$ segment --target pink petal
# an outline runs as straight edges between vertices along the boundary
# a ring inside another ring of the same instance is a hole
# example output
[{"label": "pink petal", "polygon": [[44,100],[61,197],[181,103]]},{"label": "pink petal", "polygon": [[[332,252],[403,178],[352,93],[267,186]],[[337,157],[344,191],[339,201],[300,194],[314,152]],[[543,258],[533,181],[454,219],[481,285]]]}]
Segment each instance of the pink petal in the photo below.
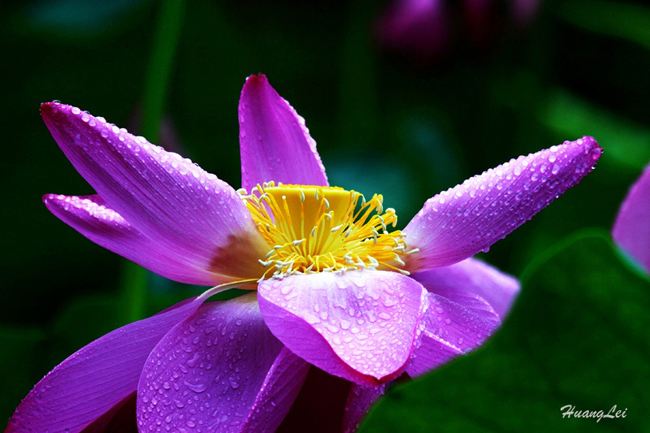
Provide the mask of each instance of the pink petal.
[{"label": "pink petal", "polygon": [[419,282],[430,292],[437,293],[439,288],[450,288],[463,290],[477,295],[486,300],[494,310],[501,318],[505,317],[520,289],[519,281],[482,261],[471,258],[455,264],[410,275]]},{"label": "pink petal", "polygon": [[292,275],[281,280],[263,280],[258,287],[260,309],[271,332],[293,352],[310,363],[329,373],[360,384],[373,385],[392,379],[399,374],[409,359],[419,338],[419,325],[426,303],[426,291],[419,283],[399,273],[367,270],[346,272],[342,274],[325,273]]},{"label": "pink petal", "polygon": [[486,301],[476,294],[454,289],[439,289],[440,294],[428,293],[430,303],[424,317],[425,328],[422,335],[421,343],[406,371],[412,377],[421,375],[445,363],[459,355],[479,347],[501,324],[499,317]]},{"label": "pink petal", "polygon": [[74,107],[53,102],[41,105],[41,114],[51,133],[72,164],[106,202],[109,207],[114,210],[143,235],[157,243],[166,255],[171,255],[170,251],[187,258],[190,264],[200,263],[200,268],[216,274],[230,275],[234,279],[254,278],[259,275],[257,259],[263,258],[267,248],[240,196],[227,184],[198,167],[189,160],[150,144],[143,137],[136,137]]},{"label": "pink petal", "polygon": [[384,393],[386,388],[385,384],[374,386],[362,386],[353,384],[346,403],[345,414],[343,420],[342,432],[347,433],[351,433],[356,432],[363,420],[370,410],[372,406]]},{"label": "pink petal", "polygon": [[404,229],[410,247],[420,249],[419,253],[410,256],[406,267],[411,273],[453,264],[470,257],[483,250],[510,233],[578,182],[592,170],[602,150],[593,138],[585,137],[573,142],[568,142],[527,156],[523,156],[467,180],[462,184],[437,195],[427,201],[422,209]]},{"label": "pink petal", "polygon": [[458,356],[463,354],[463,351],[456,347],[432,334],[425,331],[422,333],[421,342],[412,360],[411,364],[407,367],[406,371],[411,377],[415,378],[427,373],[445,364]]},{"label": "pink petal", "polygon": [[156,239],[149,239],[133,227],[116,212],[106,206],[105,202],[97,195],[80,197],[49,194],[43,197],[44,203],[53,214],[95,243],[116,253],[154,272],[167,278],[189,284],[206,285],[215,285],[228,280],[225,276],[213,273],[208,269],[201,269],[203,263],[194,261],[189,257],[185,257],[176,251],[166,249],[159,244]]},{"label": "pink petal", "polygon": [[[151,353],[142,372],[138,388],[137,418],[140,431],[165,432],[170,428],[175,431],[198,429],[206,431],[274,431],[289,410],[307,374],[309,366],[289,351],[269,332],[259,311],[255,292],[226,302],[215,302],[204,305],[197,314],[179,324],[163,338]],[[260,430],[255,429],[260,426],[265,426]]]},{"label": "pink petal", "polygon": [[111,409],[120,404],[136,390],[141,371],[150,352],[162,337],[175,325],[195,313],[202,301],[197,299],[154,316],[122,327],[94,341],[70,356],[46,375],[22,401],[11,418],[5,432],[79,432]]},{"label": "pink petal", "polygon": [[248,78],[242,91],[239,106],[240,144],[242,171],[242,187],[249,191],[258,184],[270,181],[281,182],[285,184],[312,185],[328,186],[328,182],[320,157],[317,152],[315,141],[310,136],[304,120],[271,86],[264,75],[255,75]]},{"label": "pink petal", "polygon": [[650,273],[650,164],[645,170],[641,177],[634,183],[619,210],[612,232],[613,238],[618,245],[629,254]]}]

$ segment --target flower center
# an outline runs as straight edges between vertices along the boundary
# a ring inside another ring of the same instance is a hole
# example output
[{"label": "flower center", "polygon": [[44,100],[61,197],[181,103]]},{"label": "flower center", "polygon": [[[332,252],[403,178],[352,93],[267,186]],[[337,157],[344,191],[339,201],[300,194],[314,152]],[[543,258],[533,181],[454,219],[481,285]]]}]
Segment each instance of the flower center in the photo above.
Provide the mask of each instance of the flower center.
[{"label": "flower center", "polygon": [[337,272],[367,268],[396,271],[409,274],[400,268],[404,263],[400,256],[417,250],[407,252],[404,237],[399,230],[389,232],[388,226],[396,227],[397,217],[393,208],[383,209],[383,196],[375,194],[369,202],[358,192],[332,187],[274,184],[270,182],[253,188],[250,195],[243,189],[239,191],[259,230],[271,249],[266,256],[266,261],[260,260],[261,265],[267,268],[260,279],[279,278],[296,273]]}]

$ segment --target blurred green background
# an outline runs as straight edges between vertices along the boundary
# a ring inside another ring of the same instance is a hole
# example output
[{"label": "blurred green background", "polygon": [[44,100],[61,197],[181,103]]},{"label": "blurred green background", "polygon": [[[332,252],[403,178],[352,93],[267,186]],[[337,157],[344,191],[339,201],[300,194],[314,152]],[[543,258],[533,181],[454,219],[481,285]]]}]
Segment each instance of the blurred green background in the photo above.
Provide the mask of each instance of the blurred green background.
[{"label": "blurred green background", "polygon": [[[44,0],[1,3],[0,47],[5,101],[0,107],[3,148],[0,175],[3,195],[2,222],[0,329],[0,421],[8,418],[22,397],[57,363],[91,340],[143,314],[150,314],[200,291],[127,266],[119,257],[95,245],[50,214],[39,200],[46,192],[79,195],[94,193],[61,153],[39,116],[39,103],[56,99],[79,107],[183,154],[236,187],[240,185],[237,108],[239,93],[248,74],[265,73],[276,90],[305,118],[326,167],[331,184],[368,193],[383,193],[387,205],[397,209],[402,228],[429,197],[511,158],[592,134],[606,151],[593,174],[481,257],[515,276],[528,275],[521,303],[489,346],[386,398],[385,418],[401,412],[389,404],[415,399],[451,409],[464,400],[464,409],[432,411],[414,406],[406,411],[415,431],[425,431],[434,422],[448,430],[515,431],[532,428],[525,421],[505,422],[511,414],[499,405],[529,399],[574,398],[566,403],[604,411],[615,404],[646,409],[643,393],[617,394],[616,388],[650,386],[648,328],[638,329],[649,317],[648,278],[631,273],[605,239],[626,191],[650,159],[650,8],[642,1],[542,1],[535,19],[524,28],[512,24],[504,13],[497,16],[489,41],[478,46],[469,42],[456,2],[448,2],[452,38],[446,55],[428,63],[383,51],[375,36],[374,25],[386,2],[361,0],[319,3],[249,0],[234,2],[208,1]],[[558,423],[560,405],[520,406],[519,417],[531,410],[542,429],[546,419],[559,429],[639,430],[650,427],[641,412],[629,410],[625,422],[576,420],[577,424]],[[472,389],[429,400],[436,387],[453,388],[457,377],[495,377],[505,368],[522,382],[534,381],[539,387],[500,387],[496,398]],[[589,239],[568,247],[595,254],[572,267],[549,267],[543,275],[557,276],[541,287],[531,275],[548,264],[550,251],[582,228],[601,229]],[[571,360],[571,370],[538,376],[510,360],[529,356],[541,347],[540,358]],[[584,332],[597,348],[601,337],[606,360],[588,350],[572,352],[572,344],[551,344],[558,336],[584,338]],[[566,283],[579,268],[587,275],[607,267],[617,278],[589,278],[576,282],[578,297]],[[595,375],[577,379],[568,372],[596,364]],[[627,358],[621,378],[599,379],[598,371],[616,371]],[[580,393],[565,392],[562,384],[573,380]],[[526,329],[535,330],[538,345],[526,339]],[[627,299],[633,307],[616,310],[619,299]],[[622,314],[593,313],[606,306]],[[628,300],[624,294],[632,285],[636,291]],[[380,430],[387,423],[376,422],[370,431]],[[541,305],[551,299],[562,305]],[[471,410],[481,406],[479,418]]]}]

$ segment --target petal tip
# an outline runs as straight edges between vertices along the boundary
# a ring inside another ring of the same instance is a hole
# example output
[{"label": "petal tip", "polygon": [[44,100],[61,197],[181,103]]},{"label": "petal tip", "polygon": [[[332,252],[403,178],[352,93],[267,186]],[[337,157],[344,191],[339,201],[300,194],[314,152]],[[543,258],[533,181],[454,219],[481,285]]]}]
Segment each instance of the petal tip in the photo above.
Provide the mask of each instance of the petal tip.
[{"label": "petal tip", "polygon": [[62,208],[66,205],[70,205],[75,199],[80,199],[83,197],[60,195],[62,194],[46,194],[42,196],[42,201],[45,205],[50,211],[54,212],[54,210]]},{"label": "petal tip", "polygon": [[65,196],[57,194],[45,194],[42,198],[42,202],[51,213],[57,215],[57,212],[63,210],[64,206],[69,206],[70,201],[70,197]]},{"label": "petal tip", "polygon": [[597,161],[600,157],[602,155],[603,149],[599,144],[594,137],[586,136],[582,138],[583,142],[586,142],[586,145],[590,152],[594,161]]},{"label": "petal tip", "polygon": [[244,89],[251,86],[258,85],[268,85],[269,83],[267,78],[266,75],[262,74],[254,74],[247,77],[245,82]]},{"label": "petal tip", "polygon": [[49,202],[55,199],[56,198],[56,194],[44,194],[41,199],[43,203],[47,206],[48,206]]},{"label": "petal tip", "polygon": [[58,103],[54,101],[50,102],[40,103],[40,113],[42,117],[50,116],[55,110],[59,103]]},{"label": "petal tip", "polygon": [[40,107],[41,118],[42,117],[46,123],[50,120],[62,119],[68,117],[81,117],[83,112],[80,108],[76,107],[56,101],[51,101],[53,102],[42,103]]}]

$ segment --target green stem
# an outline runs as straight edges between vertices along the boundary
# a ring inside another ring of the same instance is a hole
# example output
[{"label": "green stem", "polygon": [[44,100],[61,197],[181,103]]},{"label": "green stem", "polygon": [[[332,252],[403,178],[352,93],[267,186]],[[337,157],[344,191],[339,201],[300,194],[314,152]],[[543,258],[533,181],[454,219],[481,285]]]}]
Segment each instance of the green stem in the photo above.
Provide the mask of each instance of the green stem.
[{"label": "green stem", "polygon": [[[183,0],[163,0],[161,4],[155,30],[152,49],[145,77],[144,89],[142,123],[140,133],[153,143],[158,141],[159,131],[168,92],[168,85],[172,70],[174,58],[181,32],[183,22],[184,4]],[[123,262],[121,285],[123,289],[123,296],[127,306],[125,313],[127,321],[130,322],[144,318],[147,293],[147,274],[146,270],[131,262]]]},{"label": "green stem", "polygon": [[172,69],[174,57],[180,36],[182,27],[184,8],[183,0],[163,0],[156,27],[151,55],[146,75],[143,104],[143,114],[141,132],[148,140],[154,143],[158,141],[159,129],[168,90],[168,84]]}]

